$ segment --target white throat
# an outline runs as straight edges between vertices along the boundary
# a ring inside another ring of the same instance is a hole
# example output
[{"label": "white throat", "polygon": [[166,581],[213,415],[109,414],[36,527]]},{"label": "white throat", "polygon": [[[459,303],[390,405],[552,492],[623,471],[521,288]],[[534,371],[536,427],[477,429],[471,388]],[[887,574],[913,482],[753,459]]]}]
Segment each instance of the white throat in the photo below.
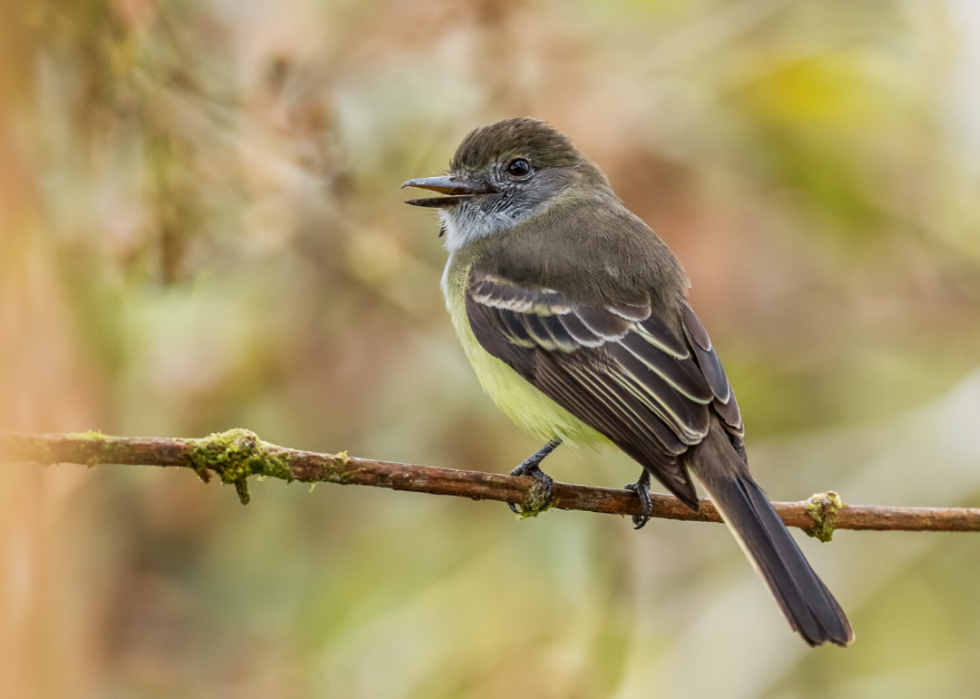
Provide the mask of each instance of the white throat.
[{"label": "white throat", "polygon": [[534,210],[519,210],[486,212],[463,204],[449,209],[443,209],[439,211],[441,221],[445,231],[444,240],[444,247],[451,253],[456,251],[475,241],[514,226],[527,218]]}]

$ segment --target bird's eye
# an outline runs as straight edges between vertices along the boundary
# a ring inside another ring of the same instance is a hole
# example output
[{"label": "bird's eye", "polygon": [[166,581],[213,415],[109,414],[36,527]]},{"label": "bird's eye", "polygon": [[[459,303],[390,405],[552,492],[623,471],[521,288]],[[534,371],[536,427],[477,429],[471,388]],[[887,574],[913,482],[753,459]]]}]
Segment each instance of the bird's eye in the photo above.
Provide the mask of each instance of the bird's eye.
[{"label": "bird's eye", "polygon": [[512,161],[507,167],[507,171],[511,176],[519,178],[528,175],[531,171],[531,167],[527,160],[518,158]]}]

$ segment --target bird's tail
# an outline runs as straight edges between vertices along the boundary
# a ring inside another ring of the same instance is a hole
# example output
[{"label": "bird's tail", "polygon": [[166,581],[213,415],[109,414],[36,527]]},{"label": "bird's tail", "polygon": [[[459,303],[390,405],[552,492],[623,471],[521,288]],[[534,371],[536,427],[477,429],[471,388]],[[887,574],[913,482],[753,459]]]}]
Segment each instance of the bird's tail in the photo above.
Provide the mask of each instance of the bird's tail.
[{"label": "bird's tail", "polygon": [[855,639],[847,617],[833,596],[813,570],[762,490],[755,482],[719,424],[714,420],[709,435],[690,455],[688,465],[700,481],[752,563],[766,583],[792,627],[813,647],[829,641],[844,647]]}]

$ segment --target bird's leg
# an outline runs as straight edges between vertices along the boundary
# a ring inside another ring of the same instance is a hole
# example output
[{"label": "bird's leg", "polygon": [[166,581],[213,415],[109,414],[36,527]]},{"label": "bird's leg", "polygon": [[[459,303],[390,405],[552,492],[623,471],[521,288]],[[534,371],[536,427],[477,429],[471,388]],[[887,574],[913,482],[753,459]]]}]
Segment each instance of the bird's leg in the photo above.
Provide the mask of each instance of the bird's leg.
[{"label": "bird's leg", "polygon": [[649,472],[644,468],[638,480],[634,483],[626,485],[625,489],[636,492],[640,500],[642,509],[642,514],[632,516],[632,521],[636,530],[640,529],[648,522],[652,515],[653,505],[650,495],[651,477]]},{"label": "bird's leg", "polygon": [[[540,449],[525,460],[517,467],[511,471],[510,476],[531,476],[540,482],[545,488],[546,502],[550,503],[552,498],[553,479],[542,471],[539,466],[542,460],[562,443],[561,437],[555,437]],[[507,504],[514,513],[521,514],[516,505],[512,503]]]}]

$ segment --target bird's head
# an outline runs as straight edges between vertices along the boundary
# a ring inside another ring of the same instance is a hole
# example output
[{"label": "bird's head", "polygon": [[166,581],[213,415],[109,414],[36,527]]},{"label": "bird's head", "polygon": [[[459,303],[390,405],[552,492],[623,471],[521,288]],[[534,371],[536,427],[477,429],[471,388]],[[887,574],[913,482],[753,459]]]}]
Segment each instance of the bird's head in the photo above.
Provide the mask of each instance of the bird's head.
[{"label": "bird's head", "polygon": [[409,180],[402,187],[414,187],[439,193],[445,196],[410,200],[408,204],[438,209],[446,232],[446,247],[455,249],[475,240],[509,228],[538,213],[542,213],[551,205],[569,197],[590,192],[611,194],[606,178],[579,152],[565,135],[538,120],[527,118],[514,118],[475,129],[464,138],[451,161],[449,175]]}]

